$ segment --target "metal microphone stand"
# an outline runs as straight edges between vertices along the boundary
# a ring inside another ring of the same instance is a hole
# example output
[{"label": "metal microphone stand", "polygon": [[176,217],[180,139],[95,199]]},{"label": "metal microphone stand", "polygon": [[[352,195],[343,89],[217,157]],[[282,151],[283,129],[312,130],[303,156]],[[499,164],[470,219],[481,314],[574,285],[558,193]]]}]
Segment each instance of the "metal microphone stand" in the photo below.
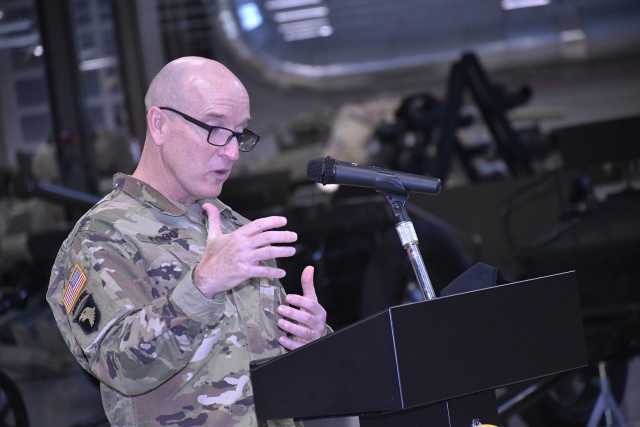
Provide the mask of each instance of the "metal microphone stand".
[{"label": "metal microphone stand", "polygon": [[418,247],[418,238],[414,227],[405,207],[408,196],[406,192],[392,193],[385,193],[385,198],[390,205],[395,219],[396,229],[403,247],[406,251],[423,294],[424,300],[430,300],[436,298],[436,296]]}]

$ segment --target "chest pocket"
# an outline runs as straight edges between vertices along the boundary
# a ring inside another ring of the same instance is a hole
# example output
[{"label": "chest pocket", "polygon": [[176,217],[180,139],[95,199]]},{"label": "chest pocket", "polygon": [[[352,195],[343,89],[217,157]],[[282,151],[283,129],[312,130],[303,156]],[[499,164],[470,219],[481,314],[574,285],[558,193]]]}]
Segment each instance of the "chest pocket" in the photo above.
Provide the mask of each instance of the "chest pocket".
[{"label": "chest pocket", "polygon": [[277,310],[279,306],[283,303],[282,299],[282,295],[278,287],[270,283],[267,279],[261,278],[259,283],[260,303],[260,307],[268,318],[274,322],[276,322],[279,317]]},{"label": "chest pocket", "polygon": [[185,264],[168,252],[157,258],[149,267],[147,271],[149,277],[154,285],[158,285],[164,282],[177,282],[182,278],[185,273]]},{"label": "chest pocket", "polygon": [[271,284],[265,279],[254,279],[233,289],[231,298],[237,308],[236,315],[251,354],[252,359],[275,356],[281,353],[281,347],[278,342],[278,338],[283,335],[283,331],[277,326],[277,321],[280,317],[277,313],[277,308],[281,302],[281,294],[278,287]]},{"label": "chest pocket", "polygon": [[204,251],[204,247],[194,235],[185,229],[165,229],[161,234],[153,235],[137,234],[137,248],[141,255],[141,262],[144,266],[152,286],[153,298],[165,296],[172,290],[179,281],[189,274],[201,257]]},{"label": "chest pocket", "polygon": [[280,288],[272,284],[267,280],[263,278],[259,282],[260,302],[261,311],[264,318],[264,322],[270,325],[266,338],[275,347],[269,351],[269,355],[275,355],[279,354],[283,351],[278,342],[279,337],[285,335],[285,332],[277,326],[277,322],[281,317],[277,311],[278,307],[283,304],[282,293]]},{"label": "chest pocket", "polygon": [[179,281],[181,281],[185,276],[190,275],[193,267],[197,262],[199,255],[183,250],[179,249],[177,254],[172,244],[161,248],[156,257],[146,268],[147,273],[152,286],[153,298],[165,296],[172,291]]}]

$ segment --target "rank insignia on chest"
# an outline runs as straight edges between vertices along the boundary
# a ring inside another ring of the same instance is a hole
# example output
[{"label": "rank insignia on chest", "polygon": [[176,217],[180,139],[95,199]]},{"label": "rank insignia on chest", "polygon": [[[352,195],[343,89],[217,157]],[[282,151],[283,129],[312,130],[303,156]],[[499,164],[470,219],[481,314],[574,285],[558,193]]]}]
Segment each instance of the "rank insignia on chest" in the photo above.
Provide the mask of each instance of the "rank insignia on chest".
[{"label": "rank insignia on chest", "polygon": [[85,334],[89,334],[97,330],[100,319],[100,311],[95,302],[93,296],[89,295],[81,301],[81,304],[75,312],[74,322],[79,325]]}]

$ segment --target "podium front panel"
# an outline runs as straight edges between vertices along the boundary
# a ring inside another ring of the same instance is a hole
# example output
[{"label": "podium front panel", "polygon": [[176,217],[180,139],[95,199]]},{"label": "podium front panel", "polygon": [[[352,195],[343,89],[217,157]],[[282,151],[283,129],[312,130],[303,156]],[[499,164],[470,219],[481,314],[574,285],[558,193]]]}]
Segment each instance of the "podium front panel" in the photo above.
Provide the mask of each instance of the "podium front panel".
[{"label": "podium front panel", "polygon": [[409,407],[439,400],[443,396],[454,397],[474,391],[480,391],[575,368],[586,365],[587,359],[577,281],[574,272],[544,277],[392,308],[391,310],[404,405]]},{"label": "podium front panel", "polygon": [[259,419],[300,418],[347,415],[379,411],[398,410],[402,405],[389,312],[385,311],[350,326],[287,354],[264,362],[252,364],[251,379],[255,394],[256,411]]},{"label": "podium front panel", "polygon": [[264,362],[252,364],[251,375],[257,415],[260,419],[329,417],[403,410],[459,397],[584,366],[587,360],[577,284],[574,271],[390,308],[298,349]]}]

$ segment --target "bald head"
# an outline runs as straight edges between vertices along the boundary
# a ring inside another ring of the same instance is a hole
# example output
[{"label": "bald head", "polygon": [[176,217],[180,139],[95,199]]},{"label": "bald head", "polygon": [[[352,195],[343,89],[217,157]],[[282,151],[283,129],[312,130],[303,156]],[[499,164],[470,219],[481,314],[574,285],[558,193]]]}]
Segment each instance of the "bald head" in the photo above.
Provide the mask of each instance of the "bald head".
[{"label": "bald head", "polygon": [[[141,157],[133,176],[149,184],[170,199],[188,205],[196,201],[219,196],[222,187],[239,155],[239,145],[237,138],[225,137],[224,131],[243,132],[251,121],[249,94],[241,82],[228,68],[216,61],[199,57],[185,57],[174,60],[163,67],[152,81],[145,97],[147,132]],[[219,144],[212,144],[210,138]],[[219,129],[212,134],[214,128]]]},{"label": "bald head", "polygon": [[219,62],[210,59],[199,57],[182,57],[168,63],[159,71],[152,81],[145,97],[145,109],[147,110],[153,106],[171,105],[175,108],[183,108],[192,101],[194,96],[206,85],[210,86],[212,81],[223,90],[236,89],[246,93],[246,90],[240,81],[229,69]]}]

